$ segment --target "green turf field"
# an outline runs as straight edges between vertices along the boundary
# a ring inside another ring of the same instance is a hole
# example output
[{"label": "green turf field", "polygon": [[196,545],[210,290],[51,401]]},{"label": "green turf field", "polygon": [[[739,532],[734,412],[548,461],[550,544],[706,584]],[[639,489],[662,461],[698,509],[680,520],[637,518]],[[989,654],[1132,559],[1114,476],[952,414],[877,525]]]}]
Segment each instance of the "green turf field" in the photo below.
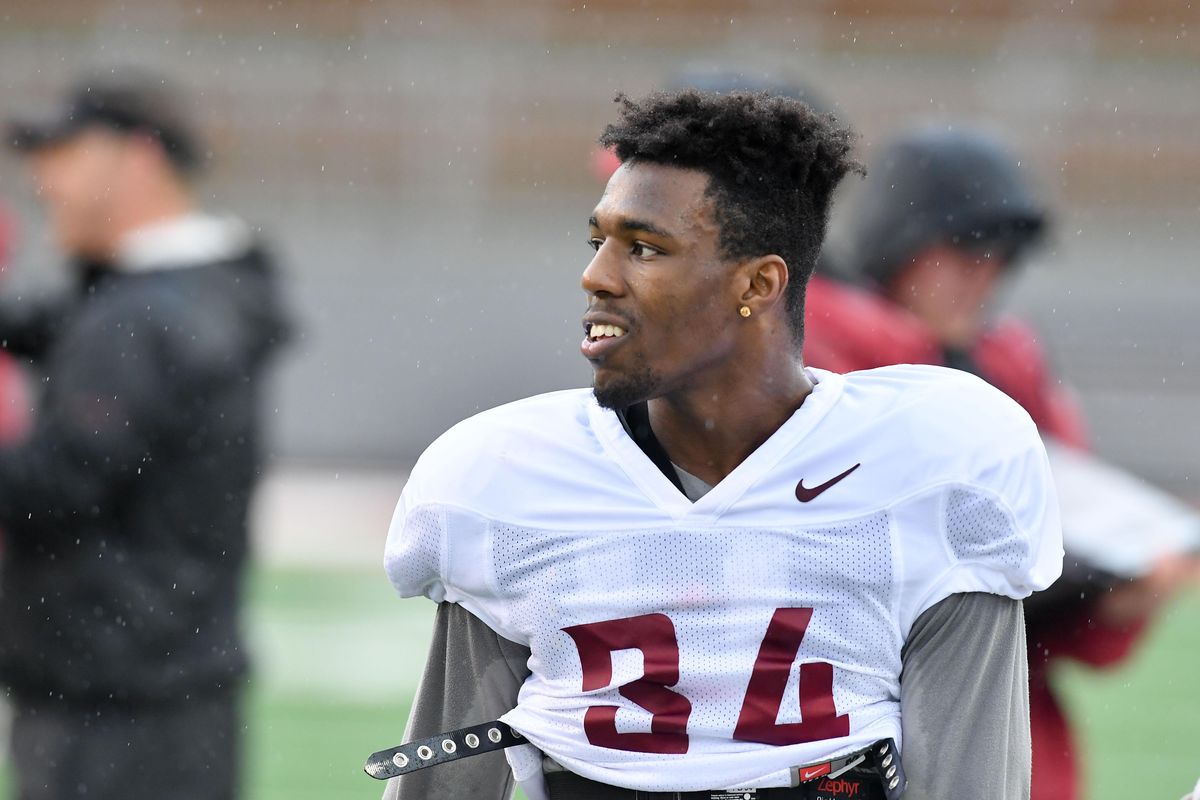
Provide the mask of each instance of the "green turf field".
[{"label": "green turf field", "polygon": [[[323,800],[379,797],[382,785],[360,772],[366,754],[399,741],[407,704],[419,672],[431,617],[429,603],[395,599],[381,571],[350,573],[269,570],[257,574],[252,584],[249,626],[258,666],[249,708],[250,731],[247,758],[246,800]],[[1085,746],[1092,800],[1177,800],[1200,776],[1200,692],[1194,684],[1200,655],[1200,595],[1192,595],[1175,605],[1159,622],[1135,661],[1120,670],[1097,674],[1074,669],[1063,674],[1072,711]]]},{"label": "green turf field", "polygon": [[1200,780],[1200,686],[1196,685],[1200,664],[1200,593],[1193,592],[1173,605],[1149,632],[1143,648],[1117,670],[1091,671],[1072,667],[1061,674],[1065,698],[1085,755],[1085,768],[1091,800],[1177,800]]}]

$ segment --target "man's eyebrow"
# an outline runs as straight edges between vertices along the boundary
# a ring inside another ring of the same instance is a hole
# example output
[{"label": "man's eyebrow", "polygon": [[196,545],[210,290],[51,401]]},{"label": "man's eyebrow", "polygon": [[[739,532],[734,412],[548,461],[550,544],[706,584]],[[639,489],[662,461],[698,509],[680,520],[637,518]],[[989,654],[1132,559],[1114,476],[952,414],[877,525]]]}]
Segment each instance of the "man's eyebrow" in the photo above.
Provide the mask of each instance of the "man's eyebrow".
[{"label": "man's eyebrow", "polygon": [[[651,222],[634,218],[621,218],[618,223],[618,227],[623,231],[639,231],[666,238],[674,238],[671,234]],[[589,218],[589,226],[596,228],[601,227],[596,217],[594,215]]]}]

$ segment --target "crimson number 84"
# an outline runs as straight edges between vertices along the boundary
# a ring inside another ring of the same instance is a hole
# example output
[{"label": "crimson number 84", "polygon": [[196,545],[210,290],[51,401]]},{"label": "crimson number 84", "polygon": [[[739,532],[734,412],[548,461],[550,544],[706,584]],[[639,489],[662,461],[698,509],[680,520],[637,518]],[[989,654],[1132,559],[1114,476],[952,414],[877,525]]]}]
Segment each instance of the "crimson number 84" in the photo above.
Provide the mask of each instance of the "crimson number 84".
[{"label": "crimson number 84", "polygon": [[[598,705],[587,708],[583,725],[589,742],[596,746],[643,753],[682,754],[688,751],[687,725],[692,704],[684,695],[670,688],[679,682],[679,650],[674,624],[666,614],[656,613],[562,628],[576,643],[582,670],[582,690],[591,691],[606,688],[612,681],[612,652],[635,648],[643,653],[643,676],[619,687],[620,694],[651,714],[650,732],[619,732],[616,727],[617,706]],[[776,723],[791,669],[812,615],[812,608],[779,608],[774,611],[758,653],[732,738],[775,745],[787,745],[841,737],[849,734],[849,716],[837,713],[833,697],[833,666],[824,662],[802,663],[799,678],[799,706],[801,723]]]}]

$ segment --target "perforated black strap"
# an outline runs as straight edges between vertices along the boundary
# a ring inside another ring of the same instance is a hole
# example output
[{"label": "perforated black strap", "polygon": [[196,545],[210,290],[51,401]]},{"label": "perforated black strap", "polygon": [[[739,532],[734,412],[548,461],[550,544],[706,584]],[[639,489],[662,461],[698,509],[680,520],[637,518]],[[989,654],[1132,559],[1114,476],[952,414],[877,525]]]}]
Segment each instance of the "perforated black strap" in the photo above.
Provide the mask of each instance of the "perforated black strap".
[{"label": "perforated black strap", "polygon": [[907,785],[907,780],[899,753],[892,738],[876,741],[872,747],[874,751],[871,768],[879,777],[888,800],[899,800],[903,794]]},{"label": "perforated black strap", "polygon": [[[432,736],[374,753],[367,760],[363,771],[376,779],[385,780],[432,766],[525,743],[524,737],[505,723],[494,721]],[[747,790],[746,795],[753,798],[769,797],[808,797],[817,781],[824,779],[836,779],[848,773],[869,774],[878,779],[878,788],[887,800],[899,800],[906,786],[906,779],[895,743],[891,738],[879,740],[867,747],[830,761],[795,768],[800,786],[789,789]],[[572,796],[579,795],[580,787],[574,783],[586,785],[593,783],[570,773],[551,776],[566,784],[558,789],[568,789]],[[725,790],[706,792],[680,792],[677,796],[689,798],[736,797],[742,793]],[[659,797],[657,793],[642,793],[619,789],[633,796]],[[609,790],[615,788],[594,784]]]},{"label": "perforated black strap", "polygon": [[523,736],[504,723],[497,720],[414,741],[374,753],[365,761],[364,772],[377,779],[385,780],[418,770],[483,753],[495,751],[526,742]]}]

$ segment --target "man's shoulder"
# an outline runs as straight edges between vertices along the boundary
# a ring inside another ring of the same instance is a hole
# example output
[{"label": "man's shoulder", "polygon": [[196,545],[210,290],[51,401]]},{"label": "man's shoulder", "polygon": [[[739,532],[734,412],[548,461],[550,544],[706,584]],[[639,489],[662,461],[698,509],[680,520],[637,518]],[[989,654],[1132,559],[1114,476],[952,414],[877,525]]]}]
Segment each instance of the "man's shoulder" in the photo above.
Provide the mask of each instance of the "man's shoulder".
[{"label": "man's shoulder", "polygon": [[589,408],[594,403],[589,389],[574,389],[546,393],[505,404],[476,414],[456,424],[436,439],[421,455],[410,478],[410,487],[428,500],[451,501],[476,495],[486,486],[494,486],[567,467],[583,458],[594,440],[589,427]]},{"label": "man's shoulder", "polygon": [[894,391],[939,390],[951,388],[957,391],[976,391],[991,388],[985,381],[970,373],[948,367],[924,364],[895,364],[871,369],[850,372],[843,374],[848,386],[864,386],[876,391],[890,389]]},{"label": "man's shoulder", "polygon": [[589,389],[569,389],[540,394],[503,404],[475,414],[457,423],[436,439],[421,458],[448,450],[468,453],[477,457],[486,455],[517,437],[522,440],[553,438],[576,433],[587,424],[588,410],[592,395]]},{"label": "man's shoulder", "polygon": [[[907,365],[847,374],[843,394],[847,415],[840,420],[847,452],[862,453],[862,487],[879,508],[897,508],[899,540],[904,550],[925,554],[904,568],[914,589],[906,593],[904,619],[910,621],[926,607],[955,592],[985,592],[1019,598],[1048,585],[1057,575],[1062,561],[1057,512],[1043,444],[1029,415],[1010,398],[973,375],[945,368]],[[830,438],[829,450],[838,442]]]},{"label": "man's shoulder", "polygon": [[897,462],[926,465],[929,469],[909,471],[909,475],[925,474],[929,479],[951,480],[956,473],[971,472],[974,465],[1037,445],[1038,433],[1028,414],[1012,399],[974,375],[949,368],[923,365],[898,365],[845,374],[839,411],[831,426],[840,436],[869,444],[869,449],[883,457],[894,456]]},{"label": "man's shoulder", "polygon": [[885,365],[915,362],[927,363],[937,357],[937,347],[929,328],[911,313],[878,294],[861,287],[818,276],[809,285],[806,305],[805,358],[815,366],[841,370],[864,369]]},{"label": "man's shoulder", "polygon": [[893,422],[900,418],[923,429],[928,426],[949,431],[959,427],[974,429],[980,425],[1013,424],[1024,427],[1032,424],[1027,413],[1007,395],[975,375],[951,368],[930,365],[902,364],[844,374],[844,392],[854,405],[873,409]]},{"label": "man's shoulder", "polygon": [[61,296],[59,323],[55,339],[64,350],[75,353],[89,353],[123,350],[146,345],[158,338],[169,325],[169,316],[165,313],[156,293],[113,276],[99,282],[85,294],[65,293]]},{"label": "man's shoulder", "polygon": [[164,279],[156,274],[140,274],[134,275],[116,274],[101,283],[75,305],[75,313],[83,324],[91,326],[117,326],[129,329],[140,328],[145,335],[151,335],[194,313],[185,292],[180,291],[179,282],[173,275]]},{"label": "man's shoulder", "polygon": [[[77,337],[83,342],[114,331],[138,344],[177,362],[181,368],[193,367],[203,373],[245,368],[246,362],[286,338],[289,322],[263,260],[254,252],[240,259],[113,275],[77,306]],[[110,343],[118,338],[109,336]]]}]

